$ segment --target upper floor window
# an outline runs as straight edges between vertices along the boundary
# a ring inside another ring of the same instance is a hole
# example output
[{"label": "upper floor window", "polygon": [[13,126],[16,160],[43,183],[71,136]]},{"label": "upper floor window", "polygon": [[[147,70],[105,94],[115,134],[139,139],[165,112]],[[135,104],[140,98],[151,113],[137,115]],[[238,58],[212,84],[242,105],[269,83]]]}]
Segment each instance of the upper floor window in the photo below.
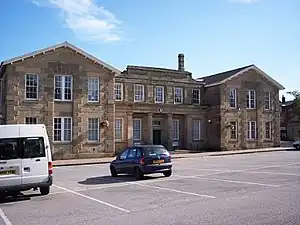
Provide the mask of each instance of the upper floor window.
[{"label": "upper floor window", "polygon": [[139,84],[135,84],[134,87],[134,102],[143,102],[145,100],[144,85]]},{"label": "upper floor window", "polygon": [[200,140],[201,138],[201,121],[199,120],[195,120],[193,121],[192,132],[192,139],[196,141]]},{"label": "upper floor window", "polygon": [[272,108],[272,96],[271,92],[265,92],[264,99],[264,109],[267,110],[271,110]]},{"label": "upper floor window", "polygon": [[193,89],[192,92],[192,103],[195,104],[200,104],[200,89]]},{"label": "upper floor window", "polygon": [[115,100],[118,101],[122,101],[123,99],[123,84],[121,83],[115,83]]},{"label": "upper floor window", "polygon": [[175,87],[174,90],[174,104],[182,104],[183,102],[183,88]]},{"label": "upper floor window", "polygon": [[173,141],[175,141],[179,140],[179,127],[180,123],[179,125],[179,120],[175,119],[177,120],[173,120],[172,123],[172,135]]},{"label": "upper floor window", "polygon": [[247,103],[246,104],[247,109],[255,109],[256,107],[256,95],[255,90],[248,90],[246,100]]},{"label": "upper floor window", "polygon": [[34,100],[38,99],[38,75],[32,74],[26,74],[25,77],[25,99],[30,100]]},{"label": "upper floor window", "polygon": [[237,106],[237,92],[235,88],[230,88],[229,99],[230,108],[236,108]]},{"label": "upper floor window", "polygon": [[248,121],[247,132],[247,139],[251,140],[255,140],[257,136],[256,123],[256,121]]},{"label": "upper floor window", "polygon": [[99,102],[99,78],[97,78],[89,77],[88,80],[88,102]]},{"label": "upper floor window", "polygon": [[54,83],[55,89],[55,100],[66,101],[71,101],[72,99],[73,80],[71,75],[55,75],[55,85]]},{"label": "upper floor window", "polygon": [[164,101],[164,87],[162,86],[157,86],[154,88],[155,100],[154,98],[155,103],[163,103]]}]

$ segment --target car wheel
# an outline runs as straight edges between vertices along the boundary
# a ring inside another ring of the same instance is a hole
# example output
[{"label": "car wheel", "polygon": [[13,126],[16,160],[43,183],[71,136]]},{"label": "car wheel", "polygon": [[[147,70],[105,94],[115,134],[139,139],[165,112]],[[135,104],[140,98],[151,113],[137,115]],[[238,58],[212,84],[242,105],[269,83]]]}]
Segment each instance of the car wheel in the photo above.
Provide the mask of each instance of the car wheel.
[{"label": "car wheel", "polygon": [[136,180],[141,180],[144,176],[144,175],[139,167],[136,167],[134,173]]},{"label": "car wheel", "polygon": [[296,147],[295,145],[296,149],[300,149],[300,145],[296,145]]},{"label": "car wheel", "polygon": [[114,166],[111,166],[110,168],[111,176],[113,177],[117,177],[118,175],[118,174]]},{"label": "car wheel", "polygon": [[41,195],[48,195],[50,192],[50,187],[41,187],[39,188],[40,190]]},{"label": "car wheel", "polygon": [[166,177],[170,177],[172,174],[172,170],[167,171],[163,172],[163,175]]}]

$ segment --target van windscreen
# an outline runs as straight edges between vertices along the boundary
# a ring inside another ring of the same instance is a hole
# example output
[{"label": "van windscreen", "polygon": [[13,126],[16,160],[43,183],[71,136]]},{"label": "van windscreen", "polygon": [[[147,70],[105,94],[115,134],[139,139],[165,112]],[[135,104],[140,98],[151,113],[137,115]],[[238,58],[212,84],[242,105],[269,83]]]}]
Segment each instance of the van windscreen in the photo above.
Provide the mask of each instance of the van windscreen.
[{"label": "van windscreen", "polygon": [[29,137],[27,138],[18,138],[0,139],[0,160],[6,160],[22,158],[30,158],[45,157],[46,155],[44,141],[43,137]]}]

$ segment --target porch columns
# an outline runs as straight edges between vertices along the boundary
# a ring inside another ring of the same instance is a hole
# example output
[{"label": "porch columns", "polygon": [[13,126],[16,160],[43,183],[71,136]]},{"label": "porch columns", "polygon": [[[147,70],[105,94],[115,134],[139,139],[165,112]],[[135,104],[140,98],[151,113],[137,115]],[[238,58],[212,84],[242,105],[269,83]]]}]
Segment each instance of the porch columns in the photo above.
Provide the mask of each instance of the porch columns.
[{"label": "porch columns", "polygon": [[133,118],[132,113],[127,113],[127,132],[128,146],[133,146]]},{"label": "porch columns", "polygon": [[192,144],[192,118],[188,115],[184,115],[184,125],[185,133],[184,131],[185,137],[184,135],[185,144],[185,148],[189,150],[190,148],[191,150]]},{"label": "porch columns", "polygon": [[173,126],[172,121],[173,121],[172,118],[172,114],[167,114],[167,128],[168,142],[167,146],[168,150],[172,151],[173,149],[173,143],[172,128],[172,124]]},{"label": "porch columns", "polygon": [[153,113],[147,113],[147,140],[148,144],[153,144]]}]

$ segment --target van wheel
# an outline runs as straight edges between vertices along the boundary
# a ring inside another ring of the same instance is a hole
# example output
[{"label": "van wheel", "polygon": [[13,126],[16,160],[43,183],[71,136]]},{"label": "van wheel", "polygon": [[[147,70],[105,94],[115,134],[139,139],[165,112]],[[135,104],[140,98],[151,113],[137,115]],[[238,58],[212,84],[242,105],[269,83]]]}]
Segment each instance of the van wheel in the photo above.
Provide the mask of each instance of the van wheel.
[{"label": "van wheel", "polygon": [[166,177],[170,177],[172,174],[172,170],[167,171],[163,172],[163,175]]},{"label": "van wheel", "polygon": [[144,176],[144,175],[139,167],[136,167],[134,171],[134,175],[136,179],[137,180],[141,180]]},{"label": "van wheel", "polygon": [[117,177],[118,175],[118,174],[114,166],[111,166],[110,168],[111,176],[113,177]]},{"label": "van wheel", "polygon": [[50,187],[40,187],[40,191],[41,195],[48,195],[50,192]]}]

